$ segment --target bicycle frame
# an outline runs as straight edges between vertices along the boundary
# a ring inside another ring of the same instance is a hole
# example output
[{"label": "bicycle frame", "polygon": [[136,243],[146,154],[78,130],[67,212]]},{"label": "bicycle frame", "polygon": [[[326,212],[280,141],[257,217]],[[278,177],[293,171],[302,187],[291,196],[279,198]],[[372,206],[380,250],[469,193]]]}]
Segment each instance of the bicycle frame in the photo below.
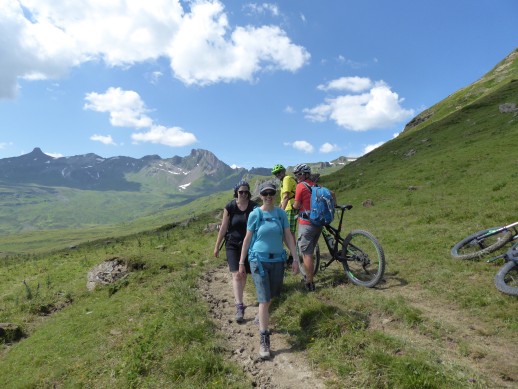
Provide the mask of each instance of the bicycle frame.
[{"label": "bicycle frame", "polygon": [[[516,243],[504,253],[488,260],[487,259],[486,263],[491,263],[495,262],[500,259],[504,259],[505,262],[512,261],[518,264],[518,256],[516,253],[515,247],[516,245],[517,247],[518,243]],[[513,237],[513,239],[517,239],[518,235],[517,235]]]},{"label": "bicycle frame", "polygon": [[[324,238],[325,242],[330,254],[331,254],[331,258],[328,262],[324,262],[320,264],[320,269],[323,270],[330,266],[336,259],[340,262],[346,259],[339,254],[341,254],[338,249],[344,242],[344,238],[342,238],[340,234],[342,226],[344,214],[346,209],[349,210],[352,208],[352,205],[347,205],[343,206],[337,206],[336,208],[341,210],[340,220],[337,228],[330,225],[325,226],[322,230],[322,235]],[[328,238],[330,235],[335,242],[331,245]]]},{"label": "bicycle frame", "polygon": [[514,230],[513,236],[511,240],[511,241],[517,239],[518,239],[518,230],[516,226],[518,226],[518,222],[515,222],[508,225],[490,231],[486,234],[478,238],[478,240],[481,240],[501,232],[505,230]]}]

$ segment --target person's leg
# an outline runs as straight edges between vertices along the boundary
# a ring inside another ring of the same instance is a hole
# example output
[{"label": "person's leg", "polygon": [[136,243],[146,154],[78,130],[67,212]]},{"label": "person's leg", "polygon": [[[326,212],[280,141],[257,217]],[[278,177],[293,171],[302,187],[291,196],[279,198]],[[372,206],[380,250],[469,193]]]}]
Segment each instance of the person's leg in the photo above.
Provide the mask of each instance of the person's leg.
[{"label": "person's leg", "polygon": [[271,302],[270,301],[262,303],[259,303],[258,315],[259,321],[259,327],[260,331],[268,331],[269,329],[269,307]]},{"label": "person's leg", "polygon": [[311,248],[311,241],[310,226],[305,224],[299,224],[299,234],[297,242],[299,247],[300,254],[301,254],[305,271],[305,283],[313,282],[313,260]]},{"label": "person's leg", "polygon": [[299,248],[302,254],[306,276],[305,280],[306,284],[306,288],[310,291],[314,291],[314,260],[313,253],[319,238],[322,229],[311,225],[299,225]]},{"label": "person's leg", "polygon": [[244,289],[246,284],[246,277],[247,279],[246,272],[244,276],[242,276],[237,272],[233,272],[232,275],[232,284],[235,302],[237,304],[242,304],[243,302]]},{"label": "person's leg", "polygon": [[269,308],[271,299],[268,270],[263,267],[264,274],[262,277],[255,261],[250,264],[252,276],[256,289],[256,293],[259,306],[258,316],[259,322],[259,330],[260,337],[259,354],[261,358],[266,359],[270,357],[270,343],[269,320]]},{"label": "person's leg", "polygon": [[313,283],[314,272],[314,268],[313,255],[311,254],[303,254],[303,259],[305,270],[306,279],[306,283]]},{"label": "person's leg", "polygon": [[237,246],[233,246],[229,245],[226,250],[227,258],[228,263],[232,278],[232,285],[236,309],[236,313],[235,317],[237,322],[240,323],[244,320],[244,311],[246,307],[243,301],[244,290],[246,283],[246,272],[244,276],[243,276],[238,272],[239,266],[240,248]]}]

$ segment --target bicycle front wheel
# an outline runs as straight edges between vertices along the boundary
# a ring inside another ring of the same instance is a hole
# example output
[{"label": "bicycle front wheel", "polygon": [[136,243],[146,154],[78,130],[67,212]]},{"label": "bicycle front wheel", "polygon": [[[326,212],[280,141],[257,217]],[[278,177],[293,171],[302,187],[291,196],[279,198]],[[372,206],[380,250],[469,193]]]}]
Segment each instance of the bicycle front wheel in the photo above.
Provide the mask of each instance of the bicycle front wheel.
[{"label": "bicycle front wheel", "polygon": [[384,274],[385,268],[385,258],[383,250],[379,242],[370,232],[362,230],[354,230],[347,235],[344,241],[342,252],[342,262],[346,275],[353,284],[370,288],[376,286],[381,280]]},{"label": "bicycle front wheel", "polygon": [[451,254],[453,258],[466,260],[471,259],[477,259],[502,247],[511,240],[513,235],[511,230],[505,229],[496,233],[493,233],[503,227],[496,227],[494,228],[482,230],[465,238],[452,247]]},{"label": "bicycle front wheel", "polygon": [[[316,275],[318,271],[320,264],[320,250],[319,245],[317,242],[315,249],[313,259],[313,275]],[[299,263],[299,268],[301,273],[305,278],[306,274],[305,268],[303,264],[304,263]],[[299,257],[302,261],[303,260],[302,256],[299,251],[298,244],[297,247],[297,252],[299,253]]]},{"label": "bicycle front wheel", "polygon": [[509,261],[499,270],[495,277],[494,282],[497,289],[502,292],[509,295],[518,296],[518,263],[513,261]]}]

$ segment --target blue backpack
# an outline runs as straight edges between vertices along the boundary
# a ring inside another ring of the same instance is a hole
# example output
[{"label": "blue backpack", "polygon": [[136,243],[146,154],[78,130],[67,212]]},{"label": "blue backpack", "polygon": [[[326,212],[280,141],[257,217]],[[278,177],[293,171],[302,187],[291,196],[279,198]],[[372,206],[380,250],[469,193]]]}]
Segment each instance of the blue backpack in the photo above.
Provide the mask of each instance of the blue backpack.
[{"label": "blue backpack", "polygon": [[334,220],[335,206],[331,192],[328,188],[316,185],[311,186],[305,182],[302,182],[311,193],[310,211],[306,211],[307,218],[313,225],[320,226],[328,225]]}]

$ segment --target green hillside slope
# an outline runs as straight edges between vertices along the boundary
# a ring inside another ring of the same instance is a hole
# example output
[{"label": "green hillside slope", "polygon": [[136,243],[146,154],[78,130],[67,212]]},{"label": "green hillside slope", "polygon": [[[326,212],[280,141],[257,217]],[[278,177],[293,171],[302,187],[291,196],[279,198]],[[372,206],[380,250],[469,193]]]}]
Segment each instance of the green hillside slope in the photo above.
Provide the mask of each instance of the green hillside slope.
[{"label": "green hillside slope", "polygon": [[[518,158],[515,142],[518,138],[518,110],[500,108],[518,106],[518,59],[515,54],[504,68],[511,70],[496,82],[487,85],[485,92],[458,105],[460,95],[454,94],[439,104],[451,108],[411,129],[335,173],[322,177],[321,182],[336,191],[338,202],[354,205],[346,217],[346,229],[364,228],[374,233],[382,244],[388,261],[384,282],[372,290],[347,283],[339,264],[317,274],[317,293],[303,293],[298,277],[287,275],[284,295],[273,304],[272,321],[276,332],[289,335],[291,349],[276,352],[303,353],[330,388],[515,388],[518,380],[515,346],[518,342],[518,298],[497,292],[492,279],[503,262],[463,261],[451,259],[449,252],[452,245],[472,232],[518,220],[517,196]],[[217,233],[205,231],[205,226],[216,219],[229,194],[224,192],[189,204],[181,211],[169,211],[104,231],[104,239],[48,253],[0,257],[0,321],[20,324],[26,337],[17,343],[0,345],[0,369],[5,387],[209,387],[251,388],[253,379],[228,360],[227,335],[216,332],[208,308],[197,284],[207,271],[225,264],[211,255]],[[95,264],[114,256],[126,259],[135,269],[124,281],[92,293],[85,291],[86,273]],[[66,230],[11,241],[13,253],[24,245],[56,242],[65,245]],[[196,220],[187,225],[171,224],[196,214]],[[103,231],[98,230],[77,239],[93,238]],[[363,206],[364,200],[371,200],[372,206]],[[253,294],[251,282],[247,291]]]},{"label": "green hillside slope", "polygon": [[518,49],[516,49],[480,79],[468,86],[457,91],[443,100],[421,113],[408,124],[405,133],[420,129],[434,121],[440,120],[459,109],[461,109],[473,103],[478,99],[493,93],[510,82],[517,79],[518,75]]}]

